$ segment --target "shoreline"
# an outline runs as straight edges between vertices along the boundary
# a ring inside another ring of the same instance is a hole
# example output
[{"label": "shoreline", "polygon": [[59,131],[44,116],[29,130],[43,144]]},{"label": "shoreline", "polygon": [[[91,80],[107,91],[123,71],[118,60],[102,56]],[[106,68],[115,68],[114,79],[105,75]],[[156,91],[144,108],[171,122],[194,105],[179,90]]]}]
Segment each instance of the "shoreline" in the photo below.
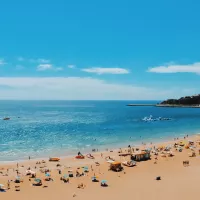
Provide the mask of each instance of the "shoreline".
[{"label": "shoreline", "polygon": [[132,107],[146,107],[144,106],[151,107],[159,107],[174,108],[200,108],[200,105],[183,105],[169,104],[128,104],[125,106]]},{"label": "shoreline", "polygon": [[[110,146],[107,148],[102,147],[102,150],[101,148],[94,152],[88,150],[84,151],[81,151],[82,153],[86,155],[91,153],[91,154],[95,155],[101,153],[106,154],[104,153],[108,153],[111,151],[118,151],[120,148],[123,149],[127,148],[128,145],[130,145],[135,148],[143,146],[149,146],[162,144],[166,144],[174,142],[173,138],[177,138],[177,134],[176,137],[173,137],[169,136],[166,138],[153,138],[150,143],[144,140],[138,141],[137,145],[136,142],[134,145],[133,141],[122,143],[120,144],[123,144],[117,147],[115,146]],[[73,154],[71,151],[71,154],[67,155],[62,155],[38,157],[36,159],[35,157],[30,159],[30,161],[37,162],[35,161],[42,160],[49,160],[50,157],[57,157],[61,159],[72,159],[77,155],[74,151]],[[0,161],[0,166],[5,165],[12,165],[18,163],[20,164],[25,162],[29,162],[29,159],[23,159],[21,160],[4,161]],[[189,139],[197,136],[200,136],[200,132],[192,134],[188,134]],[[178,137],[179,138],[183,136],[184,135],[188,135],[186,134],[179,134]],[[77,152],[79,151],[78,149]],[[147,140],[149,140],[148,138]],[[140,141],[140,145],[139,143]]]},{"label": "shoreline", "polygon": [[172,107],[173,109],[173,107],[180,108],[200,108],[200,105],[183,105],[169,104],[157,104],[154,106],[159,107],[170,107],[168,108]]}]

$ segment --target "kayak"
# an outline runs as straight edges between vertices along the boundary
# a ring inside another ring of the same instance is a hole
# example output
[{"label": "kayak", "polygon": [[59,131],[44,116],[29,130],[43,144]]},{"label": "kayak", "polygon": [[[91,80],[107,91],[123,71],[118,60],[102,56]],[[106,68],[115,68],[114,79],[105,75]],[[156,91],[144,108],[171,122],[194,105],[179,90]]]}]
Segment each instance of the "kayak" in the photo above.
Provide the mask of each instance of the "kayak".
[{"label": "kayak", "polygon": [[60,158],[52,157],[53,158],[49,158],[49,161],[60,161]]}]

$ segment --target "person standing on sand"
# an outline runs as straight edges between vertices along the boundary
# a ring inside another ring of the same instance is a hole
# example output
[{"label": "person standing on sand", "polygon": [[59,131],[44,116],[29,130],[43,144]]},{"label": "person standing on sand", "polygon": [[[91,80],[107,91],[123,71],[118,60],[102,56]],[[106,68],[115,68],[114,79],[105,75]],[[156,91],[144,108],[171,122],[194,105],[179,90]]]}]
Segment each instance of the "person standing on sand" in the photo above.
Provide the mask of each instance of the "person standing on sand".
[{"label": "person standing on sand", "polygon": [[10,180],[8,180],[7,184],[7,188],[9,191],[10,187]]},{"label": "person standing on sand", "polygon": [[29,161],[31,159],[29,155]]},{"label": "person standing on sand", "polygon": [[156,155],[154,164],[157,164],[157,161],[158,159]]}]

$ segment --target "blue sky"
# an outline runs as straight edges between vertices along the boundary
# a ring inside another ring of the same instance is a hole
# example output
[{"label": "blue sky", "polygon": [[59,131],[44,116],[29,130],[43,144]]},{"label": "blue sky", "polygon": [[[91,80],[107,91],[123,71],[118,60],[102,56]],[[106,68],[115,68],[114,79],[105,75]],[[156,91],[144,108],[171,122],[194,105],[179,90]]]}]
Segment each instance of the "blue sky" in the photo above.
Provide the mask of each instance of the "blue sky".
[{"label": "blue sky", "polygon": [[200,4],[197,0],[191,1],[181,0],[171,1],[173,0],[163,1],[156,0],[134,1],[104,0],[98,1],[86,0],[68,1],[60,0],[54,1],[48,0],[27,2],[26,0],[2,0],[0,8],[0,86],[1,95],[0,99],[164,99],[199,93],[200,87],[200,55],[199,51],[200,43],[200,15],[199,8]]}]

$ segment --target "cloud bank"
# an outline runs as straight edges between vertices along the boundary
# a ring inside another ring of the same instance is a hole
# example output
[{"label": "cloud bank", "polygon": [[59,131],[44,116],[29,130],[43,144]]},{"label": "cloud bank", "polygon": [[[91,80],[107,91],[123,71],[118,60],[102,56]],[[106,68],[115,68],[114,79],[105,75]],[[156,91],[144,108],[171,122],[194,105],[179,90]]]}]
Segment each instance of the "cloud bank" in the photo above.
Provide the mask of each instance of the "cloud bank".
[{"label": "cloud bank", "polygon": [[153,99],[163,99],[171,97],[177,97],[187,95],[189,90],[191,94],[192,93],[196,93],[196,91],[189,88],[188,89],[180,90],[180,88],[171,88],[167,90],[137,86],[133,85],[127,85],[111,83],[98,79],[91,78],[71,77],[48,77],[44,78],[30,77],[1,77],[0,82],[1,94],[0,99],[31,100],[130,100]]},{"label": "cloud bank", "polygon": [[164,66],[153,67],[148,69],[148,72],[159,73],[195,73],[199,75],[200,75],[200,62],[196,62],[196,63],[185,65],[177,65],[173,64]]}]

